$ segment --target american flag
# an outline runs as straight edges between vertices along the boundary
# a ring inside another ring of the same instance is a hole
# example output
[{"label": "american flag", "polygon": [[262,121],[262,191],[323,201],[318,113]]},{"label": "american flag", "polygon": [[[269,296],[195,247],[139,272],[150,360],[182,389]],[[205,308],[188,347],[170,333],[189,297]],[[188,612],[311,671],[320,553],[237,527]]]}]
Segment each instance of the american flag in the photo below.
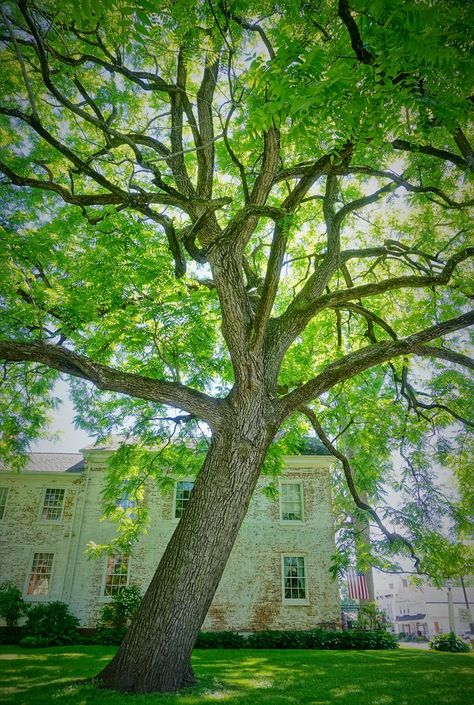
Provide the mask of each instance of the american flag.
[{"label": "american flag", "polygon": [[347,576],[348,580],[348,585],[349,597],[352,599],[363,599],[368,600],[369,596],[367,582],[364,573],[358,571],[354,568],[349,568]]}]

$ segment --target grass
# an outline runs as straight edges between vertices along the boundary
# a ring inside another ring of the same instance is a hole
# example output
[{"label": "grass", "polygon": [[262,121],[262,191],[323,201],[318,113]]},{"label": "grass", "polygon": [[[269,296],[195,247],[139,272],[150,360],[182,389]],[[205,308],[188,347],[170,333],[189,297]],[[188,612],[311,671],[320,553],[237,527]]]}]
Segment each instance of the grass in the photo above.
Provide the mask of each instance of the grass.
[{"label": "grass", "polygon": [[29,650],[5,646],[0,648],[0,701],[5,705],[153,705],[204,705],[208,703],[222,703],[226,705],[413,705],[474,705],[474,654],[435,653],[413,649],[398,651],[308,651],[206,650],[194,652],[193,661],[200,686],[175,695],[130,696],[97,689],[87,680],[98,672],[108,661],[115,651],[115,647],[79,646]]}]

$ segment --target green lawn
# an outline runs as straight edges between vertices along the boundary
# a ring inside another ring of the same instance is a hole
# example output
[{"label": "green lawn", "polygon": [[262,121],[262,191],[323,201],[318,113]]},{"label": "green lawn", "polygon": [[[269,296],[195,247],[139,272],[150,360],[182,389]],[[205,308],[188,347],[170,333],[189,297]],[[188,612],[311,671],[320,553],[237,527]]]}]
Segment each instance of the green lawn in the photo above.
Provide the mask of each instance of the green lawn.
[{"label": "green lawn", "polygon": [[448,654],[406,649],[402,651],[307,651],[203,650],[194,652],[193,660],[200,687],[175,695],[128,696],[96,689],[87,679],[97,673],[114,653],[114,647],[62,647],[30,650],[0,646],[0,701],[6,705],[187,705],[218,703],[229,705],[474,705],[474,654]]}]

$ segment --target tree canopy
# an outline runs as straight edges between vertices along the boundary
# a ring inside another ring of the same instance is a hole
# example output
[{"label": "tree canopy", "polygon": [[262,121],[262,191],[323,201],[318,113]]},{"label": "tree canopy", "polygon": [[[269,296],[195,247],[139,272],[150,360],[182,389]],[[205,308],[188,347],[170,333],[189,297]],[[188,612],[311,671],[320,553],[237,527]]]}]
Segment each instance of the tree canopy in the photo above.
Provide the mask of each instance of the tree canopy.
[{"label": "tree canopy", "polygon": [[[9,463],[40,433],[58,374],[72,377],[78,422],[101,437],[119,428],[138,438],[136,453],[173,431],[180,439],[206,428],[213,438],[232,427],[229,409],[248,394],[259,400],[254,410],[283,453],[310,429],[342,463],[336,498],[342,513],[368,515],[378,537],[367,560],[390,569],[393,555],[411,556],[420,570],[430,571],[441,545],[446,555],[466,554],[453,540],[470,532],[469,393],[472,257],[470,218],[474,153],[472,146],[472,4],[463,1],[343,0],[302,1],[200,0],[63,3],[23,0],[2,5],[0,131],[2,249],[0,357],[3,361],[1,450]],[[458,497],[450,497],[436,480],[435,462],[449,466],[457,479]],[[401,493],[402,505],[394,508],[384,495],[389,486]],[[440,515],[448,516],[451,536],[439,537]],[[269,473],[278,466],[276,449],[267,454]],[[393,452],[399,453],[402,470],[394,469]],[[341,522],[352,536],[353,525]]]}]

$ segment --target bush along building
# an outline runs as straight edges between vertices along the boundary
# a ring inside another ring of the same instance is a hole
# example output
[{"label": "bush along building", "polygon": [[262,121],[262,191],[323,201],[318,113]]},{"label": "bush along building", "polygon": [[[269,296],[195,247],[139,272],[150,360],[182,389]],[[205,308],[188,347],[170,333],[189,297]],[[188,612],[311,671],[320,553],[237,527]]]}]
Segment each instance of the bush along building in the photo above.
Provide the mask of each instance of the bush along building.
[{"label": "bush along building", "polygon": [[[192,491],[193,477],[176,477],[172,491],[162,492],[153,481],[147,482],[145,500],[151,519],[148,532],[141,536],[130,555],[116,554],[90,558],[85,554],[88,542],[109,543],[115,535],[115,525],[102,520],[101,492],[104,485],[106,463],[119,446],[114,444],[89,447],[78,453],[32,453],[24,470],[18,473],[3,469],[0,474],[0,582],[11,581],[21,589],[25,600],[32,603],[58,600],[67,603],[83,627],[94,627],[104,605],[126,585],[136,584],[144,593]],[[280,476],[278,499],[271,499],[261,491],[269,479],[262,478],[257,487],[225,571],[203,626],[206,631],[310,630],[322,624],[338,624],[340,620],[338,588],[329,571],[331,557],[335,549],[329,471],[334,458],[321,454],[318,446],[309,446],[304,454],[285,457],[285,472]],[[125,492],[119,502],[124,508],[129,500]]]}]

